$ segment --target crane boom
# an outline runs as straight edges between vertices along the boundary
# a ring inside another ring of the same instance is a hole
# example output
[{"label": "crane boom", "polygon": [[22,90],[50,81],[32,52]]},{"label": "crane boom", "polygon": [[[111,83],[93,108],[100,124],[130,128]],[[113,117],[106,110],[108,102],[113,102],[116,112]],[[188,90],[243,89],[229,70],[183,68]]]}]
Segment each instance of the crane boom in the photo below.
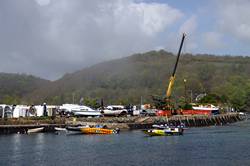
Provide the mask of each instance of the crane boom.
[{"label": "crane boom", "polygon": [[167,99],[169,99],[171,95],[173,85],[174,85],[175,78],[175,74],[176,72],[179,60],[179,59],[183,45],[186,34],[184,32],[183,34],[180,46],[178,52],[176,61],[173,72],[170,78],[169,84],[167,89],[166,94]]}]

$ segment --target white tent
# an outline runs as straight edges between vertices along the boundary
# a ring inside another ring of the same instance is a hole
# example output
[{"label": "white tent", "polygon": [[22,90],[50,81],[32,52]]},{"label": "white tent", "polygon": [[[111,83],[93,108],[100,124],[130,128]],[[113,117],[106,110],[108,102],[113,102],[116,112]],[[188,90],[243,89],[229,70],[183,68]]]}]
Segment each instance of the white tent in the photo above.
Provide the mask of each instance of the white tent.
[{"label": "white tent", "polygon": [[44,106],[42,105],[36,105],[35,107],[34,105],[36,112],[36,116],[38,116],[39,117],[44,115]]},{"label": "white tent", "polygon": [[5,116],[9,118],[10,117],[12,117],[12,110],[11,112],[12,107],[8,105],[4,104],[0,104],[0,118],[4,118]]},{"label": "white tent", "polygon": [[53,116],[53,113],[54,115],[57,109],[58,111],[59,106],[52,105],[48,105],[47,108],[48,117],[49,116]]},{"label": "white tent", "polygon": [[29,116],[29,111],[28,113],[29,107],[30,106],[22,105],[18,105],[16,106],[15,107],[13,113],[13,118],[25,117]]}]

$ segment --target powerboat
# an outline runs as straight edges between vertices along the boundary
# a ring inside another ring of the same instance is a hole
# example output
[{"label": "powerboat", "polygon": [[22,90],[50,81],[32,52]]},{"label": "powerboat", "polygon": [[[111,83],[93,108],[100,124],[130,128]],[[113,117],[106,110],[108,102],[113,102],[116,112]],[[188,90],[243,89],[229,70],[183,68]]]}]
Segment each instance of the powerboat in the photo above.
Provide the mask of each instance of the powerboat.
[{"label": "powerboat", "polygon": [[143,130],[144,133],[150,136],[164,136],[179,135],[183,135],[184,129],[184,125],[175,126],[161,125],[153,125],[153,127],[154,129]]},{"label": "powerboat", "polygon": [[82,128],[80,129],[83,134],[117,134],[119,133],[119,129],[110,129],[100,128],[92,127],[94,128],[89,127],[91,128]]},{"label": "powerboat", "polygon": [[91,126],[79,126],[75,127],[71,126],[67,126],[69,127],[66,127],[67,131],[76,132],[84,134],[117,134],[119,133],[119,129],[108,129],[101,126],[89,127]]},{"label": "powerboat", "polygon": [[59,112],[69,113],[74,115],[75,116],[81,116],[90,117],[88,116],[94,117],[98,117],[102,115],[100,111],[99,110],[95,110],[87,106],[74,104],[63,104],[63,105],[59,107]]},{"label": "powerboat", "polygon": [[184,115],[214,115],[219,114],[219,110],[220,108],[211,104],[205,105],[194,105],[193,103],[192,108],[193,109],[185,110],[181,110],[181,113]]}]

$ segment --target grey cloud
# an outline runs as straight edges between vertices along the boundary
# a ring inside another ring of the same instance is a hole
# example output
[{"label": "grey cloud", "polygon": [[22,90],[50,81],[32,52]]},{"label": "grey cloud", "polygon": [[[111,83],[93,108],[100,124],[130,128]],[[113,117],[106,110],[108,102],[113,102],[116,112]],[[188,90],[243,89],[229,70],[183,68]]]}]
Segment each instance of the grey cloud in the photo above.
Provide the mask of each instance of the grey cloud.
[{"label": "grey cloud", "polygon": [[248,0],[240,0],[236,1],[232,0],[223,0],[217,2],[217,7],[218,19],[217,23],[220,31],[223,34],[227,33],[228,34],[232,35],[236,38],[241,42],[249,42],[250,40],[250,21],[249,23],[250,15],[249,7],[250,5],[250,1]]},{"label": "grey cloud", "polygon": [[2,63],[0,67],[0,71],[5,72],[15,72],[33,74],[44,78],[53,79],[59,78],[65,73],[74,71],[99,62],[128,55],[132,53],[150,50],[158,46],[160,39],[161,32],[165,31],[179,19],[182,17],[182,13],[178,10],[171,7],[165,4],[152,4],[140,2],[116,0],[110,0],[106,1],[98,0],[92,0],[86,1],[76,0],[72,1],[66,0],[46,0],[45,3],[28,0],[0,0],[0,59]]}]

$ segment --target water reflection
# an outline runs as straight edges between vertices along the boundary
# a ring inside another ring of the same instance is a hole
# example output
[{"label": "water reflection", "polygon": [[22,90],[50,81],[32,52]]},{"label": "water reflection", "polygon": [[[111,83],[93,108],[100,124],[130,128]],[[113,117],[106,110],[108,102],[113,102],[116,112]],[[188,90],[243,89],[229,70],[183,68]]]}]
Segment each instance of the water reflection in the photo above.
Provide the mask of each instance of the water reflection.
[{"label": "water reflection", "polygon": [[250,153],[248,149],[250,142],[250,124],[248,121],[234,124],[229,126],[197,128],[191,128],[185,131],[183,136],[157,137],[145,137],[144,133],[140,131],[129,131],[118,134],[110,135],[84,135],[80,134],[74,135],[63,133],[57,134],[41,133],[26,135],[14,135],[0,136],[0,165],[8,166],[9,165],[36,165],[40,166],[47,165],[99,165],[143,165],[147,166],[152,165],[178,165],[201,165],[205,166],[222,164],[227,165],[249,165],[250,161]]},{"label": "water reflection", "polygon": [[13,152],[9,155],[13,156],[11,158],[11,161],[14,165],[17,164],[15,161],[18,161],[22,154],[21,153],[21,139],[22,139],[20,134],[16,134],[14,135],[9,139],[11,140],[9,146],[10,146],[10,150]]},{"label": "water reflection", "polygon": [[12,142],[11,140],[11,145],[14,147],[12,148],[14,153],[18,152],[20,147],[21,141],[21,135],[19,134],[14,134],[11,138]]},{"label": "water reflection", "polygon": [[44,133],[36,133],[28,135],[32,138],[31,143],[34,145],[31,148],[32,154],[33,152],[32,156],[32,160],[30,161],[30,165],[34,165],[38,164],[43,165],[45,155],[46,151],[45,153],[45,148],[46,144],[49,144],[48,139],[46,142],[46,134]]}]

